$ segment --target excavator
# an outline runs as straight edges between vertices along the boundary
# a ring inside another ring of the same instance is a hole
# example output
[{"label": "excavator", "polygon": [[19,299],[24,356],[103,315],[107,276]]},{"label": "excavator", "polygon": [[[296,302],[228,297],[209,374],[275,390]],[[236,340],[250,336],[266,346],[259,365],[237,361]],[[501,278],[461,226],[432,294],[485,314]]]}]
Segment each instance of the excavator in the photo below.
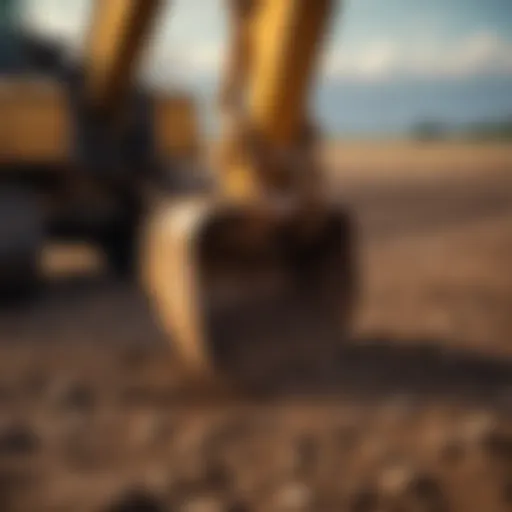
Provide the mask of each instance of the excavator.
[{"label": "excavator", "polygon": [[[232,362],[246,374],[265,366],[268,372],[279,371],[281,363],[291,364],[292,355],[302,355],[306,360],[316,353],[329,354],[326,350],[345,338],[350,322],[356,289],[354,228],[346,208],[329,197],[319,163],[315,133],[309,110],[309,100],[324,38],[336,3],[331,0],[239,0],[230,2],[231,22],[230,54],[220,98],[221,112],[224,126],[216,168],[217,183],[213,192],[162,204],[149,224],[147,248],[147,287],[162,321],[186,362],[202,376],[222,371]],[[285,354],[285,361],[273,360],[276,353]]]},{"label": "excavator", "polygon": [[[172,176],[177,167],[193,170],[197,144],[195,116],[187,98],[150,98],[133,85],[138,56],[161,3],[155,0],[98,0],[83,65],[67,86],[48,84],[44,100],[32,92],[19,95],[19,84],[9,90],[17,102],[0,100],[0,109],[8,109],[24,127],[30,114],[30,128],[38,131],[31,154],[21,138],[17,146],[12,142],[0,144],[2,195],[0,199],[0,218],[20,220],[0,229],[0,243],[13,249],[0,251],[2,269],[9,268],[8,276],[30,276],[25,259],[34,263],[35,230],[45,221],[51,235],[89,235],[105,247],[116,267],[125,267],[135,251],[139,278],[160,324],[185,368],[200,378],[226,376],[235,365],[247,374],[278,352],[287,360],[304,351],[305,358],[321,350],[325,339],[337,345],[349,330],[356,292],[354,224],[344,206],[330,197],[320,163],[318,138],[310,111],[310,95],[329,21],[336,6],[335,0],[229,0],[229,56],[220,93],[221,138],[216,156],[208,163],[215,182],[188,190],[168,184],[161,176]],[[155,138],[166,141],[167,160],[155,146]],[[162,116],[174,128],[165,131],[156,120]],[[105,197],[119,207],[101,210]],[[268,372],[278,371],[278,359],[274,366],[266,364]],[[47,201],[35,202],[35,191]]]},{"label": "excavator", "polygon": [[21,3],[16,0],[2,0],[3,12],[0,80],[0,218],[11,220],[0,225],[0,289],[6,297],[30,295],[40,287],[40,252],[45,238],[65,242],[83,241],[100,246],[113,270],[123,275],[132,275],[135,267],[137,230],[143,219],[149,196],[161,188],[178,188],[173,172],[196,158],[198,138],[195,109],[191,96],[179,91],[167,93],[145,89],[138,83],[137,74],[145,43],[153,29],[162,1],[111,0],[94,2],[82,60],[70,63],[60,45],[23,29],[17,9]]}]

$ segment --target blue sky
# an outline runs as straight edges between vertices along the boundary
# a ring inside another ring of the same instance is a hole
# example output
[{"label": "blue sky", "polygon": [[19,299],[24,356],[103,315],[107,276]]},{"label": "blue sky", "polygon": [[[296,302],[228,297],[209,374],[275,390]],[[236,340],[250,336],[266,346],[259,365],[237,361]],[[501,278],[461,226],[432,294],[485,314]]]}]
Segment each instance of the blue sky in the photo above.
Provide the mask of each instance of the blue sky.
[{"label": "blue sky", "polygon": [[[512,0],[347,0],[332,23],[332,31],[322,67],[322,81],[316,95],[319,116],[329,130],[335,132],[401,132],[418,120],[431,117],[454,123],[512,114]],[[170,87],[179,84],[192,87],[209,105],[222,60],[225,16],[222,0],[174,0],[171,5],[164,6],[157,33],[149,49],[144,75],[150,81],[162,87]],[[20,0],[24,3],[25,21],[38,30],[59,35],[75,48],[80,48],[91,5],[91,0]]]}]

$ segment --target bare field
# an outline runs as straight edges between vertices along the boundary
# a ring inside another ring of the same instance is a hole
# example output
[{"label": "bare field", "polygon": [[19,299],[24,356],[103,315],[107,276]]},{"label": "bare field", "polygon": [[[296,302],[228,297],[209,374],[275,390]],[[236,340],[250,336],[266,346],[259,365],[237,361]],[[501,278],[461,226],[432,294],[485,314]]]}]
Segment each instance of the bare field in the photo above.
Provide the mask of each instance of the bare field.
[{"label": "bare field", "polygon": [[512,147],[493,145],[343,144],[328,148],[327,156],[336,162],[332,188],[354,211],[359,226],[361,291],[353,340],[334,351],[322,367],[283,368],[283,373],[265,376],[265,389],[255,397],[189,387],[152,320],[148,306],[135,286],[92,274],[65,276],[63,266],[95,262],[82,253],[47,254],[51,278],[40,300],[20,311],[3,311],[0,320],[0,511],[215,511],[488,512],[512,510]]},{"label": "bare field", "polygon": [[325,152],[326,158],[333,166],[337,175],[345,180],[366,182],[381,178],[386,181],[390,180],[436,179],[440,173],[443,179],[459,177],[486,172],[509,170],[512,166],[512,144],[487,142],[478,142],[472,143],[452,141],[442,142],[429,142],[385,141],[370,142],[342,142],[326,143]]}]

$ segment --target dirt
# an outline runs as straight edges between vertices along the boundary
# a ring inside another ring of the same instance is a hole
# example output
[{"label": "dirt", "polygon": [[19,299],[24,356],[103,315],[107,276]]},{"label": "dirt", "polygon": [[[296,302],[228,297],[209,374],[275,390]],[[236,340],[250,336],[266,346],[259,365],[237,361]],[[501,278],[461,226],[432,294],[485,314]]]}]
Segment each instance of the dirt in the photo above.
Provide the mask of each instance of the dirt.
[{"label": "dirt", "polygon": [[[229,392],[189,383],[154,321],[149,306],[135,285],[118,282],[96,270],[102,264],[80,253],[78,271],[58,271],[67,263],[54,250],[48,257],[48,281],[40,297],[29,306],[1,311],[0,329],[0,511],[319,511],[382,512],[437,511],[487,512],[512,510],[512,187],[510,150],[487,154],[477,170],[468,148],[457,147],[448,159],[428,160],[425,147],[388,161],[396,162],[397,172],[387,169],[387,181],[364,151],[341,163],[332,189],[354,210],[359,227],[361,291],[355,329],[350,340],[330,353],[321,366],[303,364],[300,371],[284,366],[280,372],[264,376],[265,384],[257,393]],[[404,169],[425,158],[436,170],[407,174]]]}]

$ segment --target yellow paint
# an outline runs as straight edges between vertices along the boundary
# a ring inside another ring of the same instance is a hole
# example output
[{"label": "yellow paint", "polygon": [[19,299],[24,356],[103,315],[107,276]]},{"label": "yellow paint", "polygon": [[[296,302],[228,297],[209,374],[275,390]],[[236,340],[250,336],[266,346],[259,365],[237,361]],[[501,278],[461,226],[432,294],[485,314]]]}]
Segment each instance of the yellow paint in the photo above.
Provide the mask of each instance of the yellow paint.
[{"label": "yellow paint", "polygon": [[161,0],[96,0],[92,23],[88,39],[85,64],[87,93],[93,104],[98,108],[111,111],[123,101],[133,83],[134,75],[144,43],[150,32],[158,10],[161,4]]},{"label": "yellow paint", "polygon": [[[246,80],[247,102],[245,112],[247,121],[264,142],[267,152],[292,150],[309,118],[308,106],[310,92],[316,71],[321,43],[325,33],[333,4],[333,0],[258,0],[250,23],[245,24],[251,40],[249,58],[250,63],[246,68],[248,75]],[[290,182],[286,176],[275,175],[277,169],[258,169],[253,158],[243,159],[226,163],[224,189],[228,195],[243,194],[248,197],[268,193],[267,188]],[[239,153],[243,153],[243,149],[239,147]]]}]

